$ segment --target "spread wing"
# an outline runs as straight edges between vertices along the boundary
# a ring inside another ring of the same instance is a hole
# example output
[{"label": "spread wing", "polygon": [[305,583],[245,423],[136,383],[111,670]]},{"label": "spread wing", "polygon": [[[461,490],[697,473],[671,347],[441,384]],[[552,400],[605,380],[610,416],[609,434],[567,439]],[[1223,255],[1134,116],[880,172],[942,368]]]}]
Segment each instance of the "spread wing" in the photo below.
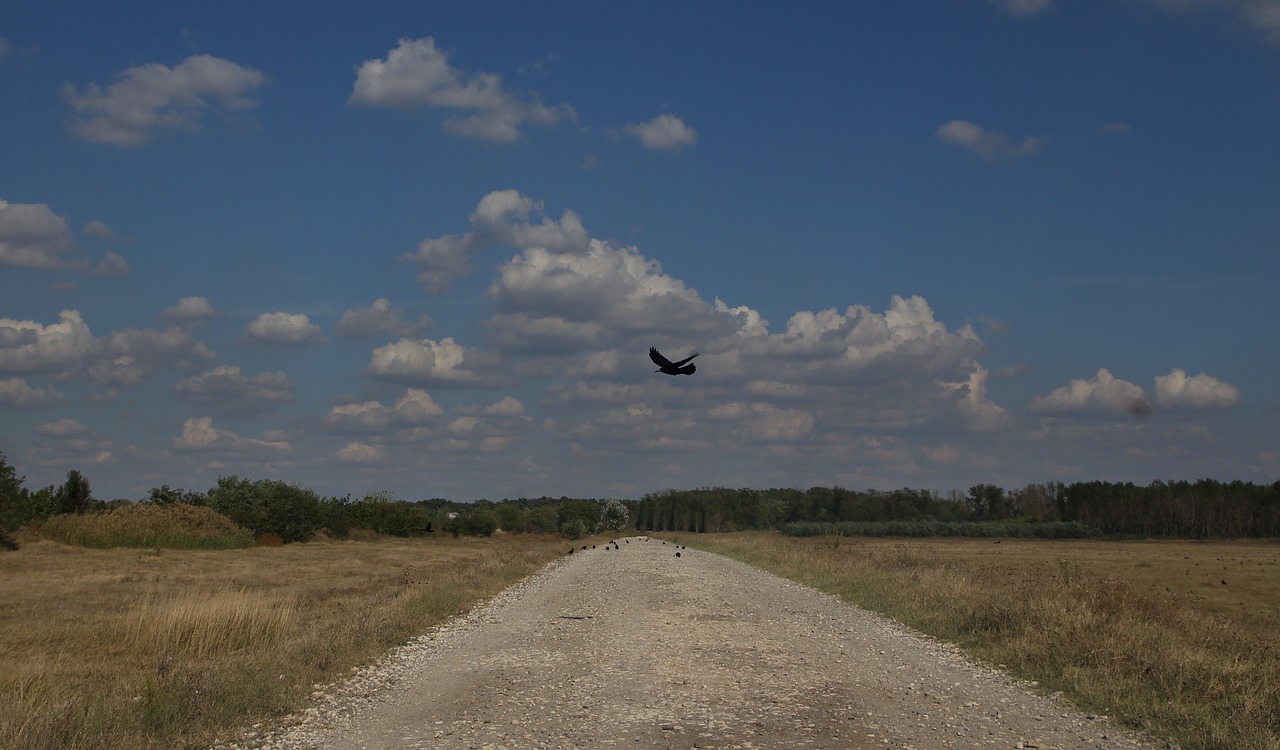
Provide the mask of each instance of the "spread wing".
[{"label": "spread wing", "polygon": [[669,368],[673,366],[673,363],[662,355],[655,347],[651,347],[649,351],[649,355],[652,361],[661,368]]},{"label": "spread wing", "polygon": [[693,359],[699,356],[699,352],[695,352],[690,356],[684,359],[674,363],[674,367],[678,368],[683,366],[690,362]]}]

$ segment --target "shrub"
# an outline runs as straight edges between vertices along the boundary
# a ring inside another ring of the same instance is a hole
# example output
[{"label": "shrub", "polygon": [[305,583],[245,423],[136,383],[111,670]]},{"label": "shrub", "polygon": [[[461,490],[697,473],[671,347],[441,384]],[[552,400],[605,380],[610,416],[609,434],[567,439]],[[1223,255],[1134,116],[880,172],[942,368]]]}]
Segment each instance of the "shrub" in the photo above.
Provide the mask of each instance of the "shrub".
[{"label": "shrub", "polygon": [[100,548],[118,547],[208,549],[229,549],[251,546],[254,542],[253,535],[211,509],[183,504],[163,505],[139,504],[115,508],[107,512],[78,515],[59,515],[48,519],[37,527],[40,533],[48,538],[67,544]]},{"label": "shrub", "polygon": [[286,543],[304,540],[323,526],[325,520],[320,497],[314,491],[277,480],[260,480],[256,482],[233,476],[219,478],[217,485],[206,494],[210,507],[257,535],[277,535]]}]

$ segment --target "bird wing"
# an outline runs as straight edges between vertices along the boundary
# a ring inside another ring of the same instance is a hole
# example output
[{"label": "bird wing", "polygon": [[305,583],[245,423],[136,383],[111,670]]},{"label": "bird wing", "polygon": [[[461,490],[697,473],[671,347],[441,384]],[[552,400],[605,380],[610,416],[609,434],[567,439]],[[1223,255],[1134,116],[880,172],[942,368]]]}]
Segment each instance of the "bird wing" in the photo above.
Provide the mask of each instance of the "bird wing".
[{"label": "bird wing", "polygon": [[700,352],[695,352],[690,356],[684,359],[674,363],[674,367],[682,367],[693,359],[699,356]]},{"label": "bird wing", "polygon": [[660,367],[667,368],[672,366],[672,362],[663,356],[655,347],[651,347],[649,351],[649,355],[652,361]]}]

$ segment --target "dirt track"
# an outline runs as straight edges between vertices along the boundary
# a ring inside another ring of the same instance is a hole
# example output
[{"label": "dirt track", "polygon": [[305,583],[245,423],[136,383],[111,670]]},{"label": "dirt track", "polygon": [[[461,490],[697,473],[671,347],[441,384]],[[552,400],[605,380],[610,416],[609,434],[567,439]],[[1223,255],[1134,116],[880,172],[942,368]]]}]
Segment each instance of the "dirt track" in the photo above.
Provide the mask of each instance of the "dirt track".
[{"label": "dirt track", "polygon": [[817,592],[725,558],[667,544],[632,537],[616,550],[582,549],[470,613],[393,654],[385,663],[364,670],[348,683],[318,690],[315,705],[286,728],[237,743],[238,747],[357,749],[426,748],[875,748],[1133,748],[1146,746],[1101,718],[1086,717],[1053,700],[1033,694],[998,671],[968,662],[952,648]]}]

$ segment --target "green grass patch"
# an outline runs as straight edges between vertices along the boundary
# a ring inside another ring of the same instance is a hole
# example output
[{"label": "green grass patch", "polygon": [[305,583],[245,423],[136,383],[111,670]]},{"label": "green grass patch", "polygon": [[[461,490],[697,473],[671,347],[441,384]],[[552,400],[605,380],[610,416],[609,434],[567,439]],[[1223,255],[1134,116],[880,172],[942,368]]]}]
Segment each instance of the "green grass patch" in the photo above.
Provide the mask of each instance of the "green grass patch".
[{"label": "green grass patch", "polygon": [[69,514],[54,516],[36,525],[36,530],[44,537],[65,544],[96,548],[234,549],[252,546],[255,542],[253,534],[241,528],[224,516],[206,507],[178,504],[168,505],[138,504],[112,508],[102,512],[79,515]]}]

